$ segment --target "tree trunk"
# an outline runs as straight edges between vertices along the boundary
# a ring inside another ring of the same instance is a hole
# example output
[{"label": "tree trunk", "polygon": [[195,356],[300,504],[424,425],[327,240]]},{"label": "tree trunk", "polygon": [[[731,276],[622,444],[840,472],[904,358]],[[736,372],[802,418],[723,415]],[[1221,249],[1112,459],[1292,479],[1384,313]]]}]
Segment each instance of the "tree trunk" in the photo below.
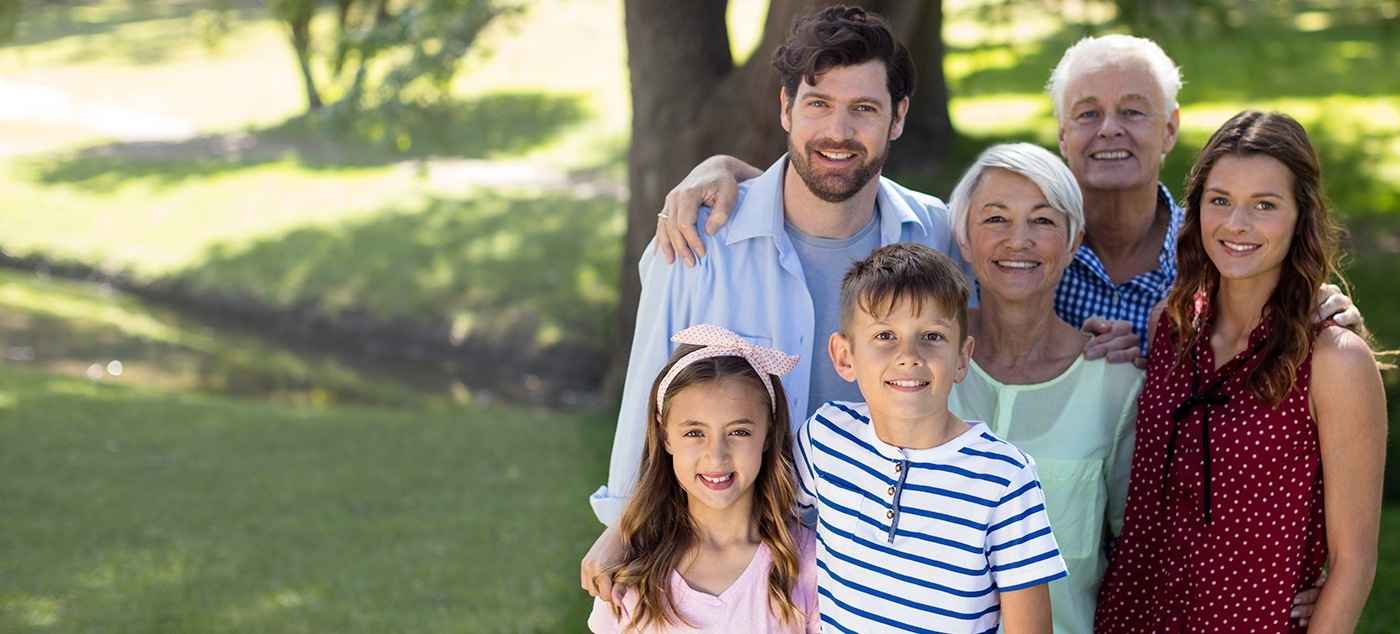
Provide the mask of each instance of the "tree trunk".
[{"label": "tree trunk", "polygon": [[[657,214],[667,192],[704,158],[719,153],[730,154],[763,168],[784,151],[787,137],[780,124],[779,79],[771,66],[771,51],[786,39],[793,17],[836,2],[829,0],[771,0],[760,44],[744,66],[733,64],[725,19],[727,3],[710,0],[675,2],[624,0],[625,24],[632,89],[632,136],[629,170],[628,227],[624,242],[620,296],[609,366],[600,390],[604,403],[615,403],[621,389],[635,326],[636,309],[641,290],[637,264],[655,231]],[[912,49],[919,72],[919,110],[912,110],[904,139],[917,129],[912,141],[900,141],[891,154],[900,153],[900,169],[934,165],[951,132],[942,70],[941,9],[939,0],[853,2],[890,17],[907,45],[913,43],[921,48]]]},{"label": "tree trunk", "polygon": [[310,3],[303,3],[294,14],[287,16],[286,21],[290,29],[291,40],[301,73],[308,102],[308,112],[317,112],[322,108],[323,103],[315,84],[311,66],[311,40],[310,25],[314,12]]},{"label": "tree trunk", "polygon": [[[948,167],[943,160],[955,134],[948,109],[949,96],[943,62],[945,50],[942,37],[943,7],[939,1],[903,2],[896,0],[885,0],[881,2],[867,1],[863,5],[892,19],[901,39],[911,51],[917,70],[916,89],[902,136],[894,143],[886,169],[886,173],[930,176]],[[944,198],[948,192],[929,192]]]}]

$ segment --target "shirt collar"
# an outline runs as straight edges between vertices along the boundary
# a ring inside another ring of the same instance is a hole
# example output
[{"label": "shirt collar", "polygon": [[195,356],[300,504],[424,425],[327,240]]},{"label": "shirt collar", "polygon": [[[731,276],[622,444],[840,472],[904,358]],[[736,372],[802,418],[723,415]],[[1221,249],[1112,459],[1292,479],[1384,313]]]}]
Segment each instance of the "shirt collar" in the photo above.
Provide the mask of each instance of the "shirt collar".
[{"label": "shirt collar", "polygon": [[1184,220],[1184,211],[1174,200],[1166,185],[1159,182],[1158,199],[1159,205],[1165,204],[1169,211],[1169,224],[1163,244],[1158,257],[1159,263],[1163,270],[1174,270],[1176,258],[1176,246],[1179,230]]},{"label": "shirt collar", "polygon": [[[758,237],[777,237],[785,232],[783,193],[784,174],[788,164],[788,155],[784,154],[760,176],[740,184],[739,202],[728,220],[728,234],[725,240],[727,244]],[[928,232],[927,228],[905,198],[896,194],[893,183],[881,175],[877,195],[877,205],[882,245],[902,240],[904,225],[912,223],[916,229],[912,237],[917,238]]]}]

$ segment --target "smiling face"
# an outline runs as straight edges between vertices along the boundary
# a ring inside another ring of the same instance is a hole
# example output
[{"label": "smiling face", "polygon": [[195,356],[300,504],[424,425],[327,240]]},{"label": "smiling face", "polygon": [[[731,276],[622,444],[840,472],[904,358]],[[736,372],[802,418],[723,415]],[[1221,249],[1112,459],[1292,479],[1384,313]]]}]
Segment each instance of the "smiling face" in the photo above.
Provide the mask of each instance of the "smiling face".
[{"label": "smiling face", "polygon": [[1266,284],[1271,290],[1278,282],[1282,266],[1291,246],[1300,210],[1293,194],[1293,177],[1287,167],[1277,159],[1263,155],[1238,156],[1226,155],[1218,160],[1206,178],[1200,205],[1201,236],[1206,253],[1220,273],[1222,285],[1243,282]]},{"label": "smiling face", "polygon": [[891,105],[884,64],[878,60],[852,66],[835,67],[818,75],[815,86],[802,81],[794,95],[783,94],[782,125],[787,132],[791,166],[814,195],[827,202],[841,202],[849,199],[878,177],[888,155],[889,143],[902,133],[903,119],[908,106],[908,98]]},{"label": "smiling face", "polygon": [[872,418],[879,423],[901,421],[914,422],[927,421],[948,415],[947,402],[953,384],[962,381],[968,370],[972,340],[964,336],[955,317],[945,311],[932,299],[925,299],[916,311],[913,301],[901,298],[889,306],[888,314],[876,314],[866,310],[857,310],[847,332],[833,334],[830,343],[830,352],[838,373],[846,380],[856,382],[871,411]]},{"label": "smiling face", "polygon": [[770,423],[767,395],[762,389],[741,381],[721,379],[692,385],[668,396],[668,411],[665,422],[665,450],[671,454],[675,476],[686,493],[692,513],[720,510],[730,510],[748,514],[753,504],[754,483],[759,474]]},{"label": "smiling face", "polygon": [[1119,59],[1082,70],[1068,81],[1061,109],[1064,114],[1059,127],[1059,147],[1085,194],[1114,192],[1155,185],[1163,156],[1175,146],[1178,123],[1178,111],[1168,111],[1160,86],[1152,77],[1145,63],[1134,59]]},{"label": "smiling face", "polygon": [[963,255],[971,264],[983,296],[1010,299],[1052,298],[1065,269],[1071,261],[1083,234],[1070,237],[1067,214],[1053,207],[1039,187],[1023,175],[1002,168],[989,168],[981,177],[970,198],[967,219],[967,240],[959,240]]}]

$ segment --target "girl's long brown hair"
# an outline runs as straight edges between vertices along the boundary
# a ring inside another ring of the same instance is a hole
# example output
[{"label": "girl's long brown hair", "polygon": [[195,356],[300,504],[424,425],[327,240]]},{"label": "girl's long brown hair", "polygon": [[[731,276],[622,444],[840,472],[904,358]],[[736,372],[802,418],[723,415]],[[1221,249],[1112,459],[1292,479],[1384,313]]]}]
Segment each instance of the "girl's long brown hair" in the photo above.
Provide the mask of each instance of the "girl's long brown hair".
[{"label": "girl's long brown hair", "polygon": [[1213,302],[1220,285],[1220,274],[1205,252],[1200,217],[1206,178],[1222,156],[1268,156],[1281,162],[1291,174],[1298,215],[1289,251],[1283,262],[1278,284],[1264,307],[1262,318],[1272,321],[1270,335],[1258,354],[1261,360],[1246,377],[1246,386],[1259,398],[1277,407],[1292,388],[1300,366],[1310,353],[1316,333],[1312,318],[1320,285],[1332,279],[1345,289],[1349,288],[1335,265],[1340,230],[1332,217],[1323,190],[1320,163],[1304,128],[1288,115],[1247,110],[1227,121],[1210,139],[1200,153],[1188,179],[1185,216],[1177,246],[1178,270],[1176,282],[1168,297],[1166,309],[1177,346],[1176,366],[1182,365],[1198,343],[1203,331],[1198,296]]},{"label": "girl's long brown hair", "polygon": [[671,456],[664,447],[666,416],[676,395],[689,386],[735,380],[749,385],[765,398],[765,409],[772,412],[760,470],[754,485],[753,519],[772,556],[768,590],[770,609],[783,623],[798,624],[803,616],[790,597],[798,575],[800,559],[792,532],[791,513],[796,500],[791,449],[791,429],[785,393],[778,377],[770,375],[777,403],[767,403],[767,391],[757,373],[747,360],[729,355],[696,360],[680,370],[669,385],[665,400],[666,411],[657,411],[656,396],[660,381],[681,357],[701,347],[682,344],[654,380],[648,401],[646,444],[641,462],[638,484],[619,521],[619,528],[626,552],[621,562],[601,572],[638,593],[638,602],[629,629],[640,631],[652,626],[661,627],[681,620],[670,594],[670,577],[695,546],[696,536],[685,494],[675,476]]}]

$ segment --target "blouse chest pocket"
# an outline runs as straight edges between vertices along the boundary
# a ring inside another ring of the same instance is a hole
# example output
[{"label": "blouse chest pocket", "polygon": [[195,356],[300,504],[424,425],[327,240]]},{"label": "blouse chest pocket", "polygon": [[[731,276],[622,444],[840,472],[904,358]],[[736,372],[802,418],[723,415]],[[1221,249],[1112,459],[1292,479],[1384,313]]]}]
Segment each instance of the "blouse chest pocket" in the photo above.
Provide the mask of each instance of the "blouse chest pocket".
[{"label": "blouse chest pocket", "polygon": [[1067,558],[1085,558],[1095,556],[1103,538],[1107,493],[1102,460],[1064,460],[1036,459],[1036,468],[1044,494],[1046,507],[1053,534],[1061,553]]}]

